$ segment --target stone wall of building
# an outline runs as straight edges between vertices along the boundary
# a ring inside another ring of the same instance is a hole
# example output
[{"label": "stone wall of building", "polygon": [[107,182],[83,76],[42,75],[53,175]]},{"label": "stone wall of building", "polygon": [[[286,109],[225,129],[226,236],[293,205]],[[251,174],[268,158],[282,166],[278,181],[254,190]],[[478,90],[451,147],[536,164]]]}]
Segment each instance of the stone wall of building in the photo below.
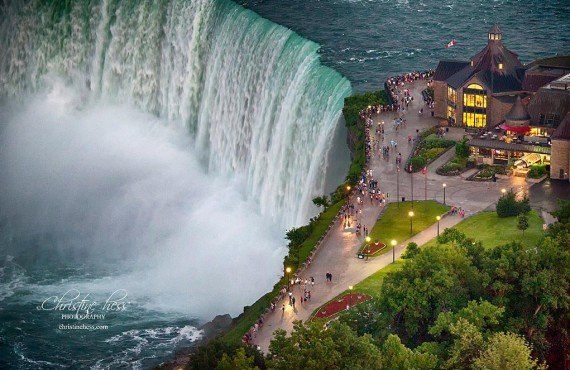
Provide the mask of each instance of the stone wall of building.
[{"label": "stone wall of building", "polygon": [[495,126],[504,120],[504,116],[508,113],[512,106],[512,104],[504,102],[492,96],[491,96],[490,100],[488,95],[487,119],[487,127],[493,127]]},{"label": "stone wall of building", "polygon": [[447,112],[447,83],[442,81],[433,81],[434,95],[434,116],[438,118],[446,118]]},{"label": "stone wall of building", "polygon": [[[568,179],[568,174],[570,174],[570,140],[558,140],[554,139],[556,140],[552,140],[551,153],[550,176],[553,179]],[[561,171],[566,174],[565,177],[561,177],[560,174]]]}]

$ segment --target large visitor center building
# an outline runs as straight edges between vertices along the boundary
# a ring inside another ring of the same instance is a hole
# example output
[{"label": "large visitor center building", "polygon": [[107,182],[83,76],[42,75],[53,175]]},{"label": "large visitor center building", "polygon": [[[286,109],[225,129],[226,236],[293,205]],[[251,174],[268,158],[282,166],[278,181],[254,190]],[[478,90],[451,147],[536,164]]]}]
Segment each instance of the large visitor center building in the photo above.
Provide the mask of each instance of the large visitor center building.
[{"label": "large visitor center building", "polygon": [[550,165],[550,178],[568,180],[570,171],[570,57],[556,57],[538,60],[526,65],[521,64],[517,54],[507,49],[503,43],[503,35],[498,25],[489,30],[487,46],[468,61],[448,60],[440,61],[435,71],[433,79],[434,99],[434,115],[442,120],[442,124],[463,127],[473,134],[469,143],[478,163],[505,164],[519,166],[521,170],[537,163]]}]

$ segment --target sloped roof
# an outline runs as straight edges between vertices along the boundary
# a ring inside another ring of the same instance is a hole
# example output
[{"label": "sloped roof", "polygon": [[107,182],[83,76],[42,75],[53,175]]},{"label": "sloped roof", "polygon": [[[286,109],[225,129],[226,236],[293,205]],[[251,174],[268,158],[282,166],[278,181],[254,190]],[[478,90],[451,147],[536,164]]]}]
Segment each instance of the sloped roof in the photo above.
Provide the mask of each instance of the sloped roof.
[{"label": "sloped roof", "polygon": [[522,103],[521,97],[518,95],[515,102],[509,111],[505,116],[505,121],[530,121],[530,116],[528,112]]},{"label": "sloped roof", "polygon": [[[455,73],[447,79],[448,84],[457,89],[473,76],[477,76],[487,87],[493,93],[511,91],[520,91],[522,88],[522,79],[524,75],[524,67],[518,58],[517,54],[507,49],[500,40],[489,40],[485,48],[483,49],[472,58],[470,63]],[[500,64],[503,68],[498,68]]]},{"label": "sloped roof", "polygon": [[449,60],[443,60],[439,62],[437,67],[434,73],[433,80],[438,81],[444,81],[451,76],[463,68],[469,65],[469,61]]},{"label": "sloped roof", "polygon": [[[556,115],[561,121],[570,110],[570,90],[564,90],[540,88],[537,93],[533,96],[528,105],[527,110],[531,116],[533,125],[540,124],[540,115]],[[557,127],[560,121],[554,123],[553,127]]]},{"label": "sloped roof", "polygon": [[[558,74],[540,73],[542,74],[534,73],[528,73],[525,77],[522,84],[522,89],[526,91],[536,92],[540,88],[553,81],[560,77],[563,74]],[[563,69],[559,71],[564,71]]]},{"label": "sloped roof", "polygon": [[537,66],[557,68],[561,68],[570,69],[570,54],[565,56],[557,56],[540,59],[534,61],[529,64],[529,66]]},{"label": "sloped roof", "polygon": [[533,153],[547,154],[551,154],[551,148],[543,146],[535,145],[524,143],[514,143],[516,142],[507,143],[503,141],[498,140],[486,139],[471,139],[468,143],[469,147],[470,146],[493,149],[513,151]]},{"label": "sloped roof", "polygon": [[489,33],[497,34],[501,34],[502,32],[498,25],[496,24],[490,29]]},{"label": "sloped roof", "polygon": [[552,133],[551,139],[564,140],[570,140],[570,112],[568,112],[563,120],[553,134]]}]

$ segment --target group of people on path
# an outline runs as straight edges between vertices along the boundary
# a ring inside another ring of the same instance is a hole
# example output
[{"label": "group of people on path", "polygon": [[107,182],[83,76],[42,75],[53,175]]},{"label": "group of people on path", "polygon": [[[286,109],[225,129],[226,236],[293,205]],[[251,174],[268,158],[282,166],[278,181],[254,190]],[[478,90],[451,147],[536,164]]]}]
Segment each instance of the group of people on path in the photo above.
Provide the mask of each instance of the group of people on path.
[{"label": "group of people on path", "polygon": [[[364,122],[365,140],[365,155],[366,161],[365,168],[354,191],[354,199],[350,199],[341,209],[339,216],[341,225],[348,229],[354,227],[354,231],[357,236],[366,238],[369,234],[369,228],[362,224],[361,216],[365,201],[369,199],[370,205],[379,206],[388,201],[390,194],[381,192],[379,185],[379,181],[373,177],[372,170],[368,169],[372,155],[376,154],[388,157],[391,151],[397,153],[396,161],[401,161],[401,154],[397,150],[398,143],[393,140],[386,145],[381,145],[384,140],[384,122],[379,123],[375,130],[376,136],[371,134],[374,124],[373,116],[385,112],[398,112],[399,116],[394,123],[395,129],[406,125],[406,120],[404,116],[406,112],[406,107],[414,100],[409,91],[405,89],[402,97],[398,96],[401,88],[405,83],[409,83],[422,79],[432,78],[434,70],[429,70],[424,72],[413,72],[388,78],[386,82],[387,91],[390,96],[392,104],[378,105],[371,105],[359,112],[360,119]],[[280,293],[270,304],[267,310],[245,334],[242,339],[244,343],[251,344],[259,331],[263,327],[265,315],[275,312],[278,303],[281,302],[281,311],[284,316],[288,304],[296,312],[297,299],[302,304],[311,300],[311,289],[316,285],[313,277],[303,280],[298,276],[281,288]],[[333,275],[329,271],[325,275],[325,282],[332,283]],[[292,292],[295,286],[299,286],[299,293]],[[311,262],[310,256],[306,262],[305,266],[309,266]],[[283,301],[288,298],[287,303]]]}]

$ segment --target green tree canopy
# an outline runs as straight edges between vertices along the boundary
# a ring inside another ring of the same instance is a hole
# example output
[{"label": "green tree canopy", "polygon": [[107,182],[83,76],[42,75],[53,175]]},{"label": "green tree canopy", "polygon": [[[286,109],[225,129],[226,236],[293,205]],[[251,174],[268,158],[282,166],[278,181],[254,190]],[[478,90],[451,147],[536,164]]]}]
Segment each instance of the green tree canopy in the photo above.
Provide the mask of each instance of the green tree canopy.
[{"label": "green tree canopy", "polygon": [[370,335],[359,336],[345,324],[334,322],[326,330],[322,324],[314,323],[304,324],[300,322],[296,322],[292,333],[289,337],[284,330],[277,330],[269,346],[270,354],[268,361],[268,368],[285,370],[298,369],[316,370],[321,369],[365,369],[380,368],[381,362],[380,350],[374,344]]},{"label": "green tree canopy", "polygon": [[516,334],[510,333],[496,333],[490,339],[486,346],[486,348],[477,359],[475,359],[473,368],[483,370],[502,370],[506,369],[515,370],[528,370],[541,368],[531,356],[531,351],[524,339]]}]

